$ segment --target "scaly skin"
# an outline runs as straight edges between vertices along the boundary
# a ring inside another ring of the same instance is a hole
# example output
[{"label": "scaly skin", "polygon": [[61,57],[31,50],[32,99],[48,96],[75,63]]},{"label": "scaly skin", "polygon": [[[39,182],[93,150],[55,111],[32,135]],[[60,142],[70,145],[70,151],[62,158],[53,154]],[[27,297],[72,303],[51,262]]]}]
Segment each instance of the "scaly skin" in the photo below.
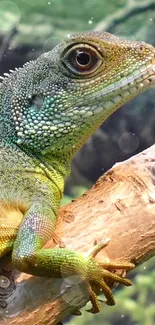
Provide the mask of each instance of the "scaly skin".
[{"label": "scaly skin", "polygon": [[[92,312],[98,312],[100,308],[94,291],[90,285],[94,283],[102,289],[107,299],[107,304],[114,305],[114,297],[104,280],[109,279],[129,286],[131,282],[109,271],[119,268],[131,269],[133,264],[110,263],[106,265],[102,265],[95,261],[94,257],[98,251],[104,247],[105,243],[97,246],[90,257],[86,258],[76,252],[66,248],[44,249],[44,245],[54,233],[60,201],[64,188],[64,179],[70,172],[70,164],[73,156],[104,120],[124,103],[146,89],[154,82],[155,60],[155,51],[152,46],[141,42],[132,42],[120,39],[107,33],[90,32],[73,35],[67,39],[51,51],[40,56],[36,61],[28,63],[22,68],[13,72],[2,80],[0,87],[0,203],[1,220],[0,231],[0,257],[12,250],[12,261],[15,267],[21,271],[40,276],[63,277],[79,274],[87,285],[90,293],[90,299],[93,305]],[[23,219],[19,228],[19,223]]]}]

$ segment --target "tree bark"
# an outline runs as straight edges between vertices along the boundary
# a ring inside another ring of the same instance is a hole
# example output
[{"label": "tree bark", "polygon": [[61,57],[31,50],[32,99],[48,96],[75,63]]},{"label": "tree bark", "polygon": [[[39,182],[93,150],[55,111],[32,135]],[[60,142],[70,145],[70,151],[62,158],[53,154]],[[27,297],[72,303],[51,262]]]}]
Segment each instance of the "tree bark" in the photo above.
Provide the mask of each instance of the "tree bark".
[{"label": "tree bark", "polygon": [[[137,265],[152,257],[155,252],[155,144],[148,149],[124,162],[117,164],[104,175],[98,181],[89,191],[69,204],[61,208],[60,211],[54,240],[52,239],[47,243],[46,247],[66,246],[86,255],[92,248],[94,243],[106,238],[110,238],[110,242],[108,246],[99,253],[96,258],[101,261],[109,260],[134,262]],[[30,325],[51,325],[56,324],[70,314],[85,305],[89,299],[88,293],[85,287],[82,283],[74,284],[72,279],[52,279],[36,277],[12,270],[12,267],[8,259],[1,260],[0,293],[0,325],[7,324],[11,325],[15,324]]]}]

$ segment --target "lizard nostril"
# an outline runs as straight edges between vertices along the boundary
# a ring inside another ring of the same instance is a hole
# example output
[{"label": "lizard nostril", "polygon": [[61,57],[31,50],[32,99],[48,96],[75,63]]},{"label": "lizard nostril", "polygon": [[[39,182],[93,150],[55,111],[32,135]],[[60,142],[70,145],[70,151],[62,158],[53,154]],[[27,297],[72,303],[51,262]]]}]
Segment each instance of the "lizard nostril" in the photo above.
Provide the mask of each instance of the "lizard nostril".
[{"label": "lizard nostril", "polygon": [[148,80],[151,84],[152,81],[152,78],[150,78],[152,77],[148,78]]},{"label": "lizard nostril", "polygon": [[144,45],[140,45],[139,47],[139,51],[140,53],[144,53],[145,51],[145,46]]}]

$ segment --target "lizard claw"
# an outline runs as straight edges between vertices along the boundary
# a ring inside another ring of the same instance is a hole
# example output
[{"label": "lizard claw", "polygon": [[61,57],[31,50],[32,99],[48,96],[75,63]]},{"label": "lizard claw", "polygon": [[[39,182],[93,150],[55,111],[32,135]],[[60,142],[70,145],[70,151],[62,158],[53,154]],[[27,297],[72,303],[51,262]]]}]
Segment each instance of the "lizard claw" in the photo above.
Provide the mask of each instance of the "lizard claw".
[{"label": "lizard claw", "polygon": [[111,261],[103,263],[100,263],[94,260],[94,258],[100,250],[108,245],[109,241],[109,239],[107,239],[98,244],[94,247],[89,255],[87,263],[88,263],[88,273],[86,279],[90,296],[90,300],[92,304],[92,308],[86,311],[93,313],[97,313],[100,311],[100,307],[98,299],[96,294],[92,288],[91,284],[95,284],[104,294],[106,298],[106,299],[105,303],[110,306],[116,305],[115,304],[115,302],[113,294],[110,288],[107,284],[106,282],[110,280],[110,281],[119,283],[128,286],[132,285],[132,282],[128,279],[118,275],[116,273],[112,273],[118,269],[126,270],[124,271],[130,270],[134,268],[134,264],[127,262],[119,262]]},{"label": "lizard claw", "polygon": [[107,239],[103,239],[102,242],[101,240],[99,244],[95,244],[91,251],[90,251],[88,256],[93,258],[97,255],[99,251],[107,246],[108,246],[109,242],[110,242],[110,238],[105,238]]}]

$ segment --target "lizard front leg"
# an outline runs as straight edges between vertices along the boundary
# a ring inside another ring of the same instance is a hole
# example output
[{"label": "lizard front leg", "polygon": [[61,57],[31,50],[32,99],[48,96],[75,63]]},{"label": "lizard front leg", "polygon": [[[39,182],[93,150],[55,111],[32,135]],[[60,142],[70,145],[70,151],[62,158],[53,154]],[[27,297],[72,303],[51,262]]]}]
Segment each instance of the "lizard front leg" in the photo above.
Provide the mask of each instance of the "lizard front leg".
[{"label": "lizard front leg", "polygon": [[[12,259],[14,265],[18,270],[38,276],[44,276],[60,278],[64,278],[76,275],[80,276],[82,281],[84,281],[88,288],[90,295],[90,299],[94,308],[90,311],[94,313],[99,312],[100,308],[96,295],[92,288],[93,283],[103,290],[107,300],[107,304],[112,305],[115,303],[113,295],[105,280],[108,279],[127,285],[131,285],[130,281],[107,270],[108,264],[105,270],[101,264],[94,260],[95,252],[93,249],[93,254],[87,258],[75,251],[65,248],[44,249],[43,247],[47,241],[51,238],[54,232],[57,218],[57,209],[52,207],[56,205],[44,201],[36,198],[36,200],[25,214],[24,219],[20,228],[13,248]],[[96,253],[106,245],[105,244],[99,246],[101,247],[96,248]],[[113,263],[113,269],[115,269],[115,263]],[[129,267],[125,264],[125,268]],[[132,268],[131,264],[129,268]],[[117,262],[116,267],[117,269]]]}]

